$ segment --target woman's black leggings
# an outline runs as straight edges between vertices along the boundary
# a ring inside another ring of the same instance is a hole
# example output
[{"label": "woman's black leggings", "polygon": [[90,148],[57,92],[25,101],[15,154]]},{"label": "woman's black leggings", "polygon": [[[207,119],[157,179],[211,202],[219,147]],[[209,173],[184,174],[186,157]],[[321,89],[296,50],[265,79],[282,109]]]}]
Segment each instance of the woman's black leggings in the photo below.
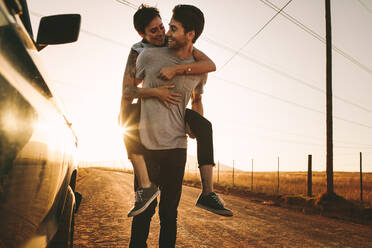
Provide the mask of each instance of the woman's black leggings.
[{"label": "woman's black leggings", "polygon": [[214,161],[213,148],[213,139],[212,126],[211,122],[195,111],[190,109],[186,109],[185,116],[185,121],[190,127],[191,132],[194,134],[197,140],[197,155],[199,167],[205,165],[215,165]]}]

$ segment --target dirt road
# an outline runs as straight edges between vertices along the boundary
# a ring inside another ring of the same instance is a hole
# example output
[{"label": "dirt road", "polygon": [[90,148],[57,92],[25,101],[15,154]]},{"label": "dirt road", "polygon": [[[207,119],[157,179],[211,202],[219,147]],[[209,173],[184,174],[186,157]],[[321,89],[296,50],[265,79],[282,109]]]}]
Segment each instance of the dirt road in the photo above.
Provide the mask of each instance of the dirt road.
[{"label": "dirt road", "polygon": [[[315,215],[306,215],[279,207],[263,205],[250,200],[228,195],[222,195],[227,206],[233,209],[235,215],[231,218],[219,216],[195,207],[194,205],[200,190],[184,186],[179,209],[177,247],[214,247],[218,248],[231,247],[235,248],[240,247],[372,247],[372,227],[365,226]],[[83,178],[79,180],[77,188],[83,195],[83,200],[75,219],[75,236],[74,247],[87,247],[91,248],[106,247],[128,247],[131,225],[131,218],[127,218],[127,213],[131,207],[134,197],[132,192],[133,176],[125,173],[94,169],[90,169]],[[153,219],[148,242],[148,247],[157,247],[159,228],[159,219],[156,213]]]}]

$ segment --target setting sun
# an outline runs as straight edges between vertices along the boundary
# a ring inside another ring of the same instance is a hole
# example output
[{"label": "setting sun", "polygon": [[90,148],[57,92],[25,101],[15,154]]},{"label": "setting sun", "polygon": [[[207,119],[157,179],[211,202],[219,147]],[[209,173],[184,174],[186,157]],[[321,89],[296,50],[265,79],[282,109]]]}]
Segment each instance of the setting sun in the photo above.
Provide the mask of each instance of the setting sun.
[{"label": "setting sun", "polygon": [[75,127],[77,134],[79,138],[79,157],[81,161],[121,161],[126,158],[126,154],[125,149],[123,143],[122,136],[126,129],[120,127],[114,122],[104,120],[100,120],[97,124],[97,120],[94,121],[90,121],[85,123],[94,123],[93,125],[89,125],[79,126]]}]

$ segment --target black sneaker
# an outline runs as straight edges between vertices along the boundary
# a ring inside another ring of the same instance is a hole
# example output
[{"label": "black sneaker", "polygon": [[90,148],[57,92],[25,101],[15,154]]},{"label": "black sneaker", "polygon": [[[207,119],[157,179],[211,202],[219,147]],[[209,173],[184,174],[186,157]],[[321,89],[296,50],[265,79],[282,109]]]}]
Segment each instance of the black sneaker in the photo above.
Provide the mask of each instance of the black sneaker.
[{"label": "black sneaker", "polygon": [[212,212],[220,215],[227,216],[233,216],[233,212],[229,209],[225,208],[223,203],[219,196],[213,192],[205,196],[204,197],[201,193],[197,201],[196,206]]},{"label": "black sneaker", "polygon": [[156,185],[152,184],[149,188],[141,188],[135,192],[135,206],[129,211],[128,216],[129,217],[135,216],[145,211],[152,201],[156,199],[160,192],[159,188]]}]

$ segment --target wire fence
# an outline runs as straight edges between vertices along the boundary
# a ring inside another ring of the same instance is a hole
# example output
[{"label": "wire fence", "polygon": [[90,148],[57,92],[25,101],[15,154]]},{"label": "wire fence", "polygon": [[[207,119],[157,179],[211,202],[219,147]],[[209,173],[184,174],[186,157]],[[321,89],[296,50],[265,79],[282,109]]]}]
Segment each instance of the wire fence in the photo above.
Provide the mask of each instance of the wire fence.
[{"label": "wire fence", "polygon": [[[311,155],[308,156],[308,171],[290,172],[280,171],[280,158],[277,156],[277,171],[266,172],[258,171],[254,165],[254,158],[251,163],[246,165],[247,171],[237,170],[234,159],[231,164],[227,166],[217,162],[214,168],[213,177],[214,185],[230,188],[233,187],[240,190],[260,193],[286,195],[291,195],[316,196],[326,192],[327,187],[326,182],[326,171],[311,171]],[[358,172],[334,172],[334,189],[335,193],[349,200],[358,201],[372,205],[372,172],[363,172],[362,161],[362,155],[360,152],[360,164],[355,167],[361,170]],[[129,161],[101,161],[97,162],[85,161],[81,161],[78,167],[108,167],[114,169],[126,171],[131,171],[133,168]],[[197,162],[191,159],[187,163],[185,169],[185,180],[193,182],[200,182],[200,174]]]},{"label": "wire fence", "polygon": [[[291,195],[317,196],[326,192],[327,188],[327,178],[326,171],[311,171],[311,155],[308,156],[308,171],[290,172],[280,171],[280,158],[277,156],[277,171],[265,172],[255,171],[253,158],[251,164],[244,167],[249,169],[249,171],[243,171],[235,169],[235,161],[232,161],[232,167],[222,166],[218,161],[214,169],[214,174],[213,179],[214,185],[231,188],[232,187],[247,191],[270,194]],[[372,172],[362,172],[362,154],[360,154],[360,164],[355,168],[360,168],[360,172],[334,172],[334,189],[335,193],[347,199],[366,203],[372,206]],[[200,182],[200,175],[197,163],[195,161],[187,163],[185,171],[185,180],[193,182]]]}]

